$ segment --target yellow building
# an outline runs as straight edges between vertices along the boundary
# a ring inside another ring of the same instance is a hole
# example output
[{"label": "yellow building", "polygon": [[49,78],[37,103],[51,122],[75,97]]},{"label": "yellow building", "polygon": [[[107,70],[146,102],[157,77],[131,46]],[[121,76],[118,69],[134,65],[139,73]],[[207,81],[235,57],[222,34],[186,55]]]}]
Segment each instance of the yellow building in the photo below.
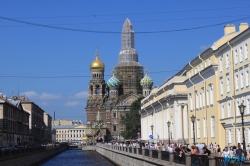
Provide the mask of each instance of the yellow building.
[{"label": "yellow building", "polygon": [[222,136],[225,138],[225,145],[234,145],[238,143],[242,143],[242,132],[241,115],[238,106],[242,103],[246,106],[245,111],[244,117],[245,125],[245,140],[246,144],[250,144],[250,99],[249,76],[249,55],[250,29],[248,28],[248,24],[240,24],[239,28],[241,33],[236,36],[217,49],[214,53],[216,56],[218,63],[218,72],[217,77],[219,82],[218,83],[218,100],[219,112],[218,112],[220,119],[219,121],[224,130],[225,135]]},{"label": "yellow building", "polygon": [[[194,125],[195,127],[195,139],[197,143],[205,143],[209,145],[211,142],[224,147],[225,145],[226,134],[225,127],[228,127],[232,130],[230,134],[232,135],[235,133],[229,123],[233,126],[237,119],[233,113],[236,107],[230,104],[230,119],[225,118],[225,113],[221,114],[222,103],[230,99],[227,98],[230,97],[234,102],[233,95],[227,97],[227,93],[231,94],[233,93],[227,92],[226,82],[226,78],[232,77],[237,74],[235,66],[231,65],[233,61],[230,53],[233,49],[226,43],[230,43],[236,40],[236,38],[241,38],[246,35],[248,24],[240,24],[239,30],[237,33],[234,25],[226,25],[224,28],[224,36],[218,40],[209,48],[200,54],[185,66],[187,74],[185,83],[188,90],[188,100],[189,108],[188,115],[190,118],[193,114],[196,118]],[[189,118],[189,142],[193,142],[193,124]],[[243,70],[242,66],[247,65],[242,63],[242,65],[237,65],[237,70]],[[233,88],[235,83],[231,78],[228,83],[231,83]],[[243,91],[236,93],[238,97],[242,95]],[[228,54],[226,54],[226,49],[224,47],[228,47]],[[221,84],[221,79],[224,79],[223,84]],[[221,86],[223,90],[223,96],[221,92]],[[223,61],[220,59],[223,55]],[[247,92],[246,88],[243,92]],[[241,47],[243,50],[243,43]],[[238,78],[240,75],[238,71]],[[237,143],[231,141],[233,144]],[[232,123],[233,118],[235,121]],[[233,89],[229,91],[233,92]],[[225,112],[225,105],[224,110]]]}]

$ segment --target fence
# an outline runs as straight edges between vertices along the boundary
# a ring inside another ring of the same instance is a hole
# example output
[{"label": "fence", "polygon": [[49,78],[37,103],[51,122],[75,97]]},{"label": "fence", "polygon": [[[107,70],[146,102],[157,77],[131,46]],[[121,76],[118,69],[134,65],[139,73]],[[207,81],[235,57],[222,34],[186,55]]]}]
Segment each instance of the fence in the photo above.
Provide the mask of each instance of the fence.
[{"label": "fence", "polygon": [[[180,155],[179,153],[165,151],[161,151],[154,149],[144,149],[140,148],[124,147],[116,146],[101,144],[97,144],[97,146],[102,147],[109,149],[112,149],[130,154],[134,157],[138,155],[143,156],[145,156],[145,159],[149,160],[153,158],[159,160],[157,161],[162,161],[161,163],[167,162],[172,165],[174,164],[190,166],[210,166],[208,165],[217,166],[250,166],[250,162],[248,161],[244,161],[243,163],[239,162],[229,161],[230,162],[225,161],[223,157],[210,156],[202,155],[194,155],[189,153]],[[137,157],[140,158],[141,160],[141,157]]]},{"label": "fence", "polygon": [[60,146],[58,145],[52,145],[54,146],[40,147],[34,147],[19,149],[11,150],[7,150],[1,151],[0,149],[0,159],[4,158],[17,156],[25,154],[33,153],[41,151],[48,150],[58,147]]},{"label": "fence", "polygon": [[216,166],[249,166],[250,164],[245,162],[242,162],[235,158],[227,158],[226,161],[224,157],[215,157],[216,162]]},{"label": "fence", "polygon": [[208,156],[204,155],[198,155],[192,154],[191,156],[191,160],[192,166],[209,166],[209,161]]}]

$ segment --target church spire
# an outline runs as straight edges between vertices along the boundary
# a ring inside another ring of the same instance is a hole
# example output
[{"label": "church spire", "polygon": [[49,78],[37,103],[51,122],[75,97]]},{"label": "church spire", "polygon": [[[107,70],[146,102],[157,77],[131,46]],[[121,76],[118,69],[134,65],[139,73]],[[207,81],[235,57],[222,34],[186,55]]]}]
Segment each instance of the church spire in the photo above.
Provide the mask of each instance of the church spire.
[{"label": "church spire", "polygon": [[134,32],[132,28],[132,24],[130,20],[127,18],[124,23],[123,25],[122,36],[122,50],[125,50],[130,48],[134,48]]}]

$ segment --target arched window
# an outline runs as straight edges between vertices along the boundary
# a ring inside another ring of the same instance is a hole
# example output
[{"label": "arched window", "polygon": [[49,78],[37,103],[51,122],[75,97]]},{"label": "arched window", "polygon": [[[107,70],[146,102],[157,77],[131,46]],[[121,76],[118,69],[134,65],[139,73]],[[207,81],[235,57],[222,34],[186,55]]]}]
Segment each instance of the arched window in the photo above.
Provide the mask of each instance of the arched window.
[{"label": "arched window", "polygon": [[96,94],[99,94],[100,92],[100,88],[98,84],[96,87]]},{"label": "arched window", "polygon": [[93,95],[93,86],[90,86],[90,94]]}]

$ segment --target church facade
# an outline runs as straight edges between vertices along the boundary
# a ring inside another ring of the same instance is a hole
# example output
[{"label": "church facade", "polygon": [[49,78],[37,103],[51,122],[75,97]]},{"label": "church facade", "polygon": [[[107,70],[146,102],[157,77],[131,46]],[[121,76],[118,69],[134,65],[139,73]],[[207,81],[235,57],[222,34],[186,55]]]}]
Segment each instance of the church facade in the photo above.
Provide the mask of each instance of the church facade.
[{"label": "church facade", "polygon": [[143,67],[138,61],[138,56],[137,52],[134,47],[134,32],[130,21],[127,17],[123,25],[122,34],[122,46],[121,50],[119,54],[119,61],[113,72],[112,77],[106,82],[104,78],[105,65],[99,58],[98,52],[96,55],[96,59],[91,63],[90,67],[91,75],[91,79],[88,86],[88,98],[86,106],[87,122],[88,125],[92,125],[95,124],[98,115],[98,117],[106,127],[106,135],[104,140],[108,141],[113,140],[119,140],[123,139],[121,133],[126,129],[125,125],[120,123],[121,116],[124,115],[128,111],[130,111],[131,104],[141,96],[146,96],[149,94],[153,84],[153,80],[146,74],[144,78]]}]

